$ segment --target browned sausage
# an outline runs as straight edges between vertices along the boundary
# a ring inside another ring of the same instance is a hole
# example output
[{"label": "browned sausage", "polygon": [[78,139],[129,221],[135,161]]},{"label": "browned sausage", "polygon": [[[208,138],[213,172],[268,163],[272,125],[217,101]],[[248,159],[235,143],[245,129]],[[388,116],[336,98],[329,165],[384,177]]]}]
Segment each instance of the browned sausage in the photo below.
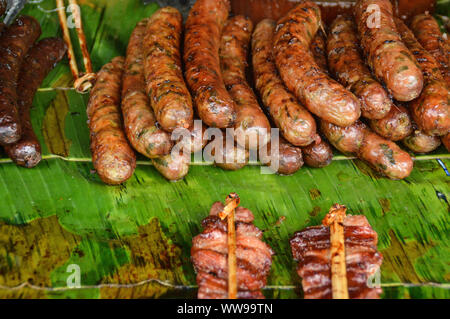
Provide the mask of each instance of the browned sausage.
[{"label": "browned sausage", "polygon": [[186,78],[190,88],[193,93],[197,110],[200,117],[208,126],[221,128],[232,127],[236,118],[235,104],[226,89],[221,75],[219,54],[220,38],[223,27],[227,20],[230,9],[230,5],[229,0],[197,0],[189,13],[186,25],[184,48],[184,60],[186,67]]},{"label": "browned sausage", "polygon": [[224,28],[221,39],[220,56],[222,74],[226,88],[235,102],[236,107],[235,137],[238,144],[251,150],[255,150],[267,144],[270,139],[270,134],[271,126],[266,116],[259,105],[258,101],[252,89],[247,82],[246,77],[248,50],[253,29],[253,24],[249,19],[242,16],[236,16],[229,19]]},{"label": "browned sausage", "polygon": [[[408,49],[403,43],[396,29],[393,13],[393,9],[390,0],[359,0],[356,5],[355,10],[356,23],[358,27],[361,40],[361,44],[367,58],[369,65],[378,79],[384,82],[390,92],[396,100],[403,101],[409,101],[413,100],[419,96],[423,87],[423,76],[420,68]],[[371,11],[370,8],[379,8],[379,22],[372,18],[377,17],[377,11]],[[380,22],[379,28],[375,23]]]},{"label": "browned sausage", "polygon": [[388,94],[381,84],[374,79],[371,72],[366,65],[360,51],[356,30],[354,26],[355,22],[351,16],[340,16],[332,23],[328,37],[327,47],[329,68],[334,77],[343,85],[354,93],[360,99],[361,105],[362,115],[369,119],[381,119],[387,115],[392,105],[392,102]]},{"label": "browned sausage", "polygon": [[448,151],[450,152],[450,133],[442,137],[441,138],[442,143],[443,143],[447,150]]},{"label": "browned sausage", "polygon": [[330,143],[337,149],[343,153],[347,155],[357,155],[359,149],[362,145],[365,133],[369,131],[368,127],[362,122],[358,121],[354,124],[350,126],[343,128],[335,125],[331,123],[325,121],[321,121],[321,131],[325,136]]},{"label": "browned sausage", "polygon": [[411,134],[413,130],[412,127],[412,122],[408,110],[404,107],[400,105],[393,105],[390,111],[385,118],[377,120],[370,120],[369,123],[371,128],[379,135],[390,140],[394,141],[398,141],[402,140]]},{"label": "browned sausage", "polygon": [[17,105],[17,96],[16,87],[22,62],[28,51],[39,37],[41,33],[41,29],[39,24],[34,18],[27,16],[21,16],[6,30],[5,30],[0,38],[0,144],[4,145],[16,143],[20,139],[22,132]]},{"label": "browned sausage", "polygon": [[421,67],[424,73],[425,82],[425,86],[423,91],[419,98],[410,102],[410,106],[412,117],[419,127],[425,134],[441,136],[447,134],[450,130],[450,123],[449,94],[448,87],[439,69],[439,65],[432,55],[423,48],[405,24],[401,20],[397,19],[396,21],[398,29],[404,42],[411,51]]},{"label": "browned sausage", "polygon": [[[302,168],[304,163],[301,148],[294,146],[283,138],[280,137],[278,145],[278,158],[276,158],[276,163],[272,158],[272,146],[271,141],[267,144],[265,153],[259,152],[261,162],[267,166],[278,166],[276,173],[280,175],[292,175]],[[266,154],[265,156],[261,156],[262,154]],[[277,154],[273,154],[275,156]]]},{"label": "browned sausage", "polygon": [[0,0],[0,17],[4,15],[6,11],[7,7],[7,1],[5,0]]},{"label": "browned sausage", "polygon": [[274,54],[277,67],[285,84],[310,111],[323,119],[340,126],[347,126],[353,124],[361,115],[359,100],[354,95],[324,73],[316,63],[310,49],[310,44],[318,30],[321,22],[320,8],[316,4],[307,1],[298,5],[279,21],[274,38]]},{"label": "browned sausage", "polygon": [[424,134],[420,129],[415,129],[411,135],[407,137],[403,140],[403,144],[407,147],[412,151],[416,153],[429,153],[433,151],[438,148],[441,144],[441,139],[436,136],[431,136]]},{"label": "browned sausage", "polygon": [[429,14],[421,14],[414,17],[411,23],[411,28],[418,41],[423,47],[426,50],[434,57],[437,62],[442,75],[449,87],[450,85],[450,71],[449,58],[446,41],[441,32],[438,24],[434,17]]},{"label": "browned sausage", "polygon": [[170,132],[179,127],[188,128],[192,126],[193,118],[193,109],[191,96],[185,84],[181,67],[181,56],[180,47],[182,32],[182,17],[180,13],[177,9],[170,7],[166,7],[160,9],[152,15],[148,22],[144,42],[144,53],[145,77],[147,84],[147,91],[154,112],[157,120],[163,129]]},{"label": "browned sausage", "polygon": [[156,169],[161,173],[163,177],[170,181],[177,181],[183,179],[187,175],[189,171],[190,161],[190,155],[185,155],[185,153],[179,152],[172,152],[171,154],[157,158],[152,159],[152,162]]},{"label": "browned sausage", "polygon": [[273,36],[276,25],[274,21],[266,19],[260,22],[256,27],[252,37],[252,49],[253,69],[256,87],[261,97],[262,101],[276,126],[280,129],[281,133],[286,140],[296,146],[306,146],[312,143],[319,138],[316,132],[316,123],[312,115],[303,106],[298,103],[296,99],[285,87],[280,78],[273,59],[272,45],[273,41]]},{"label": "browned sausage", "polygon": [[316,168],[320,168],[325,167],[331,164],[333,157],[333,152],[331,147],[328,142],[321,138],[321,141],[312,144],[306,147],[302,148],[304,162],[307,166]]},{"label": "browned sausage", "polygon": [[224,134],[223,139],[219,140],[213,140],[207,147],[211,147],[211,154],[214,158],[215,165],[225,170],[229,170],[234,171],[238,170],[244,167],[248,164],[250,154],[248,150],[236,144],[233,139]]},{"label": "browned sausage", "polygon": [[157,125],[155,116],[146,92],[144,73],[144,49],[142,45],[146,30],[148,19],[144,19],[138,23],[131,36],[128,45],[123,78],[122,97],[122,102],[121,106],[123,117],[125,130],[128,140],[135,150],[149,158],[153,158],[169,154],[173,143],[169,134],[163,130]]},{"label": "browned sausage", "polygon": [[124,64],[124,57],[116,57],[109,63],[103,66],[97,75],[97,79],[96,83],[91,91],[87,109],[91,140],[90,146],[92,155],[93,165],[101,179],[108,184],[114,185],[123,183],[131,177],[136,167],[136,160],[135,153],[129,145],[122,126],[122,121],[120,109],[120,102],[122,79]]},{"label": "browned sausage", "polygon": [[36,43],[28,53],[23,62],[17,86],[17,102],[22,130],[22,134],[21,138],[17,143],[5,146],[5,150],[10,158],[17,164],[29,168],[35,167],[41,161],[41,146],[33,130],[30,115],[30,110],[32,106],[34,95],[44,79],[57,63],[62,59],[66,52],[67,48],[63,40],[58,38],[47,38]]},{"label": "browned sausage", "polygon": [[330,75],[329,73],[327,57],[327,41],[326,36],[322,30],[319,30],[316,34],[311,43],[310,48],[310,49],[315,61],[320,68],[328,75]]}]

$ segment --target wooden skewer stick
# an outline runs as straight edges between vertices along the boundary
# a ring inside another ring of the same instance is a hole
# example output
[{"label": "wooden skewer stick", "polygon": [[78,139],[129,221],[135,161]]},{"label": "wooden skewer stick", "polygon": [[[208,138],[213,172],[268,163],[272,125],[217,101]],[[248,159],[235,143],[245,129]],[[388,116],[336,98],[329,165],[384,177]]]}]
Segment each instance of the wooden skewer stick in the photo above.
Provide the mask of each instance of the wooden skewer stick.
[{"label": "wooden skewer stick", "polygon": [[78,66],[77,66],[74,52],[67,23],[67,17],[65,12],[65,8],[64,1],[62,0],[56,0],[57,9],[60,23],[63,34],[63,38],[68,48],[68,52],[69,64],[74,79],[78,79],[79,73]]},{"label": "wooden skewer stick", "polygon": [[330,239],[331,247],[330,251],[331,257],[331,267],[332,293],[333,299],[349,299],[347,278],[346,269],[345,239],[344,234],[344,224],[343,224],[347,208],[341,205],[335,204],[330,210],[323,220],[323,225],[330,227]]},{"label": "wooden skewer stick", "polygon": [[226,200],[226,205],[223,211],[218,214],[221,219],[227,218],[228,230],[227,238],[228,248],[228,299],[237,299],[237,269],[236,246],[235,217],[235,208],[239,205],[240,201],[239,196],[235,193],[231,193]]},{"label": "wooden skewer stick", "polygon": [[76,0],[69,0],[69,4],[72,6],[72,12],[75,22],[76,29],[79,41],[79,42],[83,57],[83,61],[85,69],[85,73],[93,73],[93,70],[89,52],[88,51],[86,38],[84,32],[81,16],[80,8]]}]

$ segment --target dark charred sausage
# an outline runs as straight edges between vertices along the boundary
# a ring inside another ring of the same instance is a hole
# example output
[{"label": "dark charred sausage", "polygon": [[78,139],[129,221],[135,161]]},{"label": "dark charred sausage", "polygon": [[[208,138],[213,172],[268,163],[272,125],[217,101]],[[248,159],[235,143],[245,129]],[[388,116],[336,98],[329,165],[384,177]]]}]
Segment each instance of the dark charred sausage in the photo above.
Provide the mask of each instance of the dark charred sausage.
[{"label": "dark charred sausage", "polygon": [[248,50],[253,29],[253,24],[249,19],[242,16],[236,16],[229,19],[226,24],[222,34],[220,52],[221,69],[225,85],[229,93],[235,102],[236,107],[235,137],[238,144],[251,150],[256,150],[260,147],[266,145],[270,139],[270,134],[271,126],[266,116],[259,105],[258,101],[252,89],[247,82],[246,77]]},{"label": "dark charred sausage", "polygon": [[[390,92],[396,100],[403,101],[410,101],[416,99],[421,93],[423,86],[423,77],[421,69],[406,46],[402,42],[395,25],[392,5],[389,0],[359,0],[356,4],[355,11],[355,15],[361,41],[361,44],[367,58],[369,65],[378,79],[384,82]],[[376,11],[370,10],[373,8],[377,9]],[[379,21],[375,17],[379,16]],[[375,24],[379,22],[379,27]]]},{"label": "dark charred sausage", "polygon": [[327,41],[326,36],[322,30],[319,30],[316,34],[311,43],[310,48],[310,49],[315,61],[322,70],[328,75],[330,75],[329,73],[327,57]]},{"label": "dark charred sausage", "polygon": [[186,78],[189,86],[194,96],[195,103],[199,116],[208,126],[213,127],[224,128],[233,126],[236,118],[235,104],[226,89],[221,75],[219,54],[220,40],[223,27],[227,20],[230,9],[230,5],[229,0],[198,0],[192,8],[187,19],[186,24],[184,48],[184,60],[186,68]]},{"label": "dark charred sausage", "polygon": [[434,57],[423,48],[405,24],[400,19],[396,19],[396,24],[404,42],[411,51],[424,72],[425,86],[423,91],[419,98],[409,103],[411,111],[412,117],[419,127],[425,134],[441,136],[447,134],[450,130],[450,123],[449,94],[448,87],[439,69],[439,65]]},{"label": "dark charred sausage", "polygon": [[353,124],[361,115],[359,99],[341,85],[327,76],[316,63],[310,49],[311,42],[318,31],[321,21],[320,9],[316,4],[307,1],[298,5],[279,21],[274,38],[274,52],[276,64],[283,80],[288,89],[313,113],[323,119],[340,126],[347,126]]},{"label": "dark charred sausage", "polygon": [[368,127],[362,122],[358,121],[354,124],[345,128],[337,126],[331,123],[325,121],[321,121],[321,131],[325,136],[330,143],[337,149],[343,153],[347,155],[357,155],[359,149],[362,145],[365,133],[369,131]]},{"label": "dark charred sausage", "polygon": [[[302,151],[300,147],[294,146],[283,138],[280,137],[278,145],[278,154],[272,152],[272,145],[270,141],[264,148],[266,148],[266,152],[259,152],[261,162],[265,165],[275,168],[278,167],[276,171],[277,174],[287,176],[292,175],[302,168],[304,164],[303,160]],[[278,157],[276,158],[272,158],[272,155]],[[266,154],[265,156],[261,156],[262,154]]]},{"label": "dark charred sausage", "polygon": [[90,145],[94,167],[102,181],[108,184],[114,185],[123,183],[131,177],[136,167],[136,159],[135,154],[128,142],[123,129],[120,108],[120,103],[122,79],[124,64],[124,57],[116,57],[109,63],[103,66],[97,75],[97,79],[96,83],[91,91],[87,109],[91,140],[91,145]]},{"label": "dark charred sausage", "polygon": [[316,142],[306,147],[302,148],[304,162],[307,166],[315,168],[322,168],[327,166],[331,164],[333,157],[333,152],[331,147],[328,142],[323,139],[322,138],[320,142]]},{"label": "dark charred sausage", "polygon": [[123,116],[125,132],[130,143],[135,150],[149,158],[153,158],[169,154],[173,143],[169,134],[157,126],[155,115],[146,92],[144,72],[144,50],[142,44],[145,35],[148,19],[145,19],[138,23],[130,38],[128,46],[123,78],[122,97],[122,102],[121,107]]},{"label": "dark charred sausage", "polygon": [[408,110],[404,107],[400,105],[393,105],[390,111],[387,116],[382,119],[369,121],[370,127],[379,135],[390,140],[394,141],[398,141],[402,140],[408,136],[413,132],[411,119]]},{"label": "dark charred sausage", "polygon": [[273,57],[272,46],[274,33],[276,25],[274,21],[266,19],[260,22],[256,27],[252,37],[252,51],[253,69],[256,87],[259,92],[262,101],[276,126],[279,128],[284,138],[295,146],[305,146],[309,145],[319,138],[316,132],[316,123],[313,117],[296,99],[285,87],[278,73]]},{"label": "dark charred sausage", "polygon": [[184,81],[181,65],[181,58],[180,47],[182,32],[182,17],[180,13],[177,9],[170,7],[166,7],[160,9],[152,15],[148,22],[146,32],[144,43],[144,53],[145,77],[147,84],[147,92],[155,115],[158,122],[164,130],[170,132],[179,127],[188,128],[192,126],[193,118],[193,109],[191,96]]},{"label": "dark charred sausage", "polygon": [[5,150],[10,158],[17,164],[29,168],[35,167],[41,161],[41,146],[35,134],[31,123],[30,112],[33,102],[34,95],[44,79],[57,63],[62,59],[66,52],[67,48],[63,40],[58,38],[46,38],[35,44],[29,51],[23,62],[21,70],[19,74],[19,80],[17,86],[17,102],[19,115],[22,128],[22,135],[20,139],[17,143],[5,146]]},{"label": "dark charred sausage", "polygon": [[41,33],[41,29],[39,24],[34,18],[27,16],[22,16],[17,19],[7,30],[5,30],[0,38],[0,144],[4,145],[16,143],[20,139],[22,132],[17,105],[17,96],[16,87],[22,62],[28,51],[39,37]]},{"label": "dark charred sausage", "polygon": [[353,18],[349,16],[340,16],[332,23],[328,37],[327,47],[329,68],[333,76],[343,85],[356,95],[360,99],[361,105],[362,115],[369,119],[380,119],[386,116],[391,108],[392,102],[388,94],[381,84],[374,79],[371,72],[366,65],[361,54],[358,40]]},{"label": "dark charred sausage", "polygon": [[407,137],[403,140],[403,144],[412,151],[416,153],[420,153],[422,154],[429,153],[437,149],[441,144],[441,139],[436,136],[431,136],[424,134],[420,129],[415,129],[411,135]]}]

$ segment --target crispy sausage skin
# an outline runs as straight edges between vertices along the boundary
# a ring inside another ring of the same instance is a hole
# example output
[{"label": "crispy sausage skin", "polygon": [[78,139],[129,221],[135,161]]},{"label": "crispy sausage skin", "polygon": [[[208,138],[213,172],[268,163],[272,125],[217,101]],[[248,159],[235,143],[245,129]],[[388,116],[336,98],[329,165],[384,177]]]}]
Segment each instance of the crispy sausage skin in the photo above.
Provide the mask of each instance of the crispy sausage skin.
[{"label": "crispy sausage skin", "polygon": [[242,16],[236,16],[229,19],[224,28],[221,39],[220,56],[222,74],[226,88],[233,99],[236,105],[235,139],[243,147],[253,150],[257,150],[258,148],[267,144],[270,138],[270,134],[271,126],[266,116],[259,105],[258,101],[252,89],[247,82],[246,77],[248,50],[253,29],[252,21]]},{"label": "crispy sausage skin", "polygon": [[41,29],[39,24],[34,18],[27,16],[21,16],[6,30],[5,30],[0,38],[0,144],[4,145],[16,143],[20,139],[22,132],[17,104],[17,96],[16,87],[22,62],[28,51],[39,37],[41,33]]},{"label": "crispy sausage skin", "polygon": [[390,111],[385,118],[377,120],[370,120],[369,123],[371,128],[379,135],[390,140],[394,141],[398,141],[402,140],[408,136],[413,132],[411,119],[408,110],[404,107],[400,105],[393,105]]},{"label": "crispy sausage skin", "polygon": [[103,66],[97,75],[97,80],[95,85],[91,91],[87,109],[91,140],[91,145],[90,145],[94,167],[102,181],[108,184],[115,185],[123,183],[131,177],[136,167],[136,158],[134,152],[128,143],[127,139],[123,130],[120,108],[121,89],[124,64],[124,57],[116,57],[109,63]]},{"label": "crispy sausage skin", "polygon": [[357,33],[354,27],[354,19],[350,16],[339,16],[332,24],[329,32],[327,46],[328,62],[331,73],[340,83],[350,90],[360,99],[361,105],[362,115],[369,119],[381,119],[387,115],[392,106],[392,102],[388,94],[381,84],[374,79],[371,72],[366,65],[360,51]]},{"label": "crispy sausage skin", "polygon": [[145,33],[144,46],[144,55],[145,77],[147,84],[147,92],[155,115],[158,122],[164,130],[170,132],[179,127],[188,128],[192,126],[193,118],[193,112],[192,99],[184,81],[181,65],[181,58],[180,47],[182,32],[182,17],[180,12],[176,9],[172,7],[165,7],[160,9],[152,15],[148,22]]},{"label": "crispy sausage skin", "polygon": [[433,151],[438,148],[441,144],[441,139],[436,136],[431,136],[424,134],[420,129],[415,129],[411,135],[407,137],[403,140],[403,144],[412,151],[416,153],[420,153],[422,154],[429,153]]},{"label": "crispy sausage skin", "polygon": [[433,56],[437,62],[442,75],[449,87],[450,85],[450,70],[449,59],[446,40],[444,39],[437,22],[434,17],[428,14],[421,14],[414,17],[411,23],[411,28],[415,36],[424,49],[428,51]]},{"label": "crispy sausage skin", "polygon": [[192,8],[187,19],[186,24],[184,48],[184,60],[186,68],[185,74],[189,86],[194,96],[195,103],[199,116],[208,126],[222,128],[232,127],[236,119],[236,107],[233,100],[227,91],[221,75],[220,65],[219,50],[222,30],[227,20],[230,9],[230,5],[229,0],[198,0]]},{"label": "crispy sausage skin", "polygon": [[447,150],[448,151],[450,152],[450,133],[446,135],[441,138],[442,143],[443,143]]},{"label": "crispy sausage skin", "polygon": [[285,87],[279,75],[274,61],[272,49],[273,37],[276,25],[274,21],[267,19],[260,22],[256,27],[252,37],[252,55],[255,84],[263,103],[275,124],[280,130],[284,138],[295,146],[305,146],[309,145],[319,138],[316,132],[316,123],[313,117],[296,99]]},{"label": "crispy sausage skin", "polygon": [[315,168],[322,168],[327,166],[331,164],[333,157],[333,152],[331,147],[328,142],[321,138],[320,142],[316,142],[306,147],[302,148],[304,162],[307,166]]},{"label": "crispy sausage skin", "polygon": [[135,150],[149,158],[167,155],[170,151],[173,143],[169,134],[157,126],[155,115],[146,92],[144,72],[144,50],[142,44],[145,35],[148,19],[144,19],[138,23],[130,38],[128,46],[123,78],[122,97],[122,102],[121,107],[123,116],[125,132],[130,143]]},{"label": "crispy sausage skin", "polygon": [[344,128],[337,126],[331,123],[325,121],[321,121],[321,131],[332,145],[337,149],[343,153],[347,155],[356,155],[363,142],[364,137],[365,133],[369,131],[368,127],[362,122],[358,120],[355,124]]},{"label": "crispy sausage skin", "polygon": [[315,61],[310,49],[311,43],[319,28],[321,21],[320,9],[316,4],[307,1],[298,5],[279,21],[276,30],[274,40],[274,54],[277,67],[285,84],[310,111],[319,117],[340,126],[347,126],[353,124],[361,115],[359,99],[337,82],[328,77],[320,68]]},{"label": "crispy sausage skin", "polygon": [[438,63],[431,53],[426,51],[417,40],[414,35],[400,19],[396,19],[397,28],[400,33],[405,44],[410,49],[423,71],[425,82],[425,86],[423,91],[419,98],[409,103],[411,111],[412,117],[422,131],[426,134],[436,136],[441,136],[447,134],[450,130],[450,123],[449,94],[448,87],[440,71]]},{"label": "crispy sausage skin", "polygon": [[320,68],[328,75],[330,75],[329,73],[327,57],[327,43],[326,36],[322,30],[319,30],[316,34],[311,43],[310,48],[310,49],[315,61]]},{"label": "crispy sausage skin", "polygon": [[[421,93],[423,86],[423,76],[420,68],[408,49],[403,43],[396,29],[393,13],[393,9],[390,0],[360,0],[356,3],[355,12],[356,21],[358,28],[362,47],[368,60],[369,65],[378,79],[384,82],[390,92],[397,101],[410,101],[416,99]],[[379,14],[379,21],[373,18]],[[378,7],[379,12],[371,10]],[[380,22],[379,28],[375,23]]]},{"label": "crispy sausage skin", "polygon": [[66,52],[67,48],[63,40],[58,38],[46,38],[35,44],[29,51],[23,62],[21,70],[19,74],[19,80],[17,86],[17,102],[19,115],[22,128],[22,135],[20,140],[16,144],[5,145],[5,150],[10,158],[18,165],[29,168],[35,167],[41,161],[41,146],[35,134],[31,123],[30,112],[33,102],[34,95],[44,79],[57,63],[62,59]]},{"label": "crispy sausage skin", "polygon": [[[302,168],[304,164],[302,152],[301,148],[294,146],[283,138],[280,136],[278,147],[278,169],[276,172],[277,174],[285,176],[292,175]],[[271,166],[273,162],[271,157],[272,155],[272,145],[270,141],[264,148],[266,148],[265,157],[260,155],[265,153],[259,152],[261,162],[267,166]],[[276,156],[276,154],[273,155]]]}]

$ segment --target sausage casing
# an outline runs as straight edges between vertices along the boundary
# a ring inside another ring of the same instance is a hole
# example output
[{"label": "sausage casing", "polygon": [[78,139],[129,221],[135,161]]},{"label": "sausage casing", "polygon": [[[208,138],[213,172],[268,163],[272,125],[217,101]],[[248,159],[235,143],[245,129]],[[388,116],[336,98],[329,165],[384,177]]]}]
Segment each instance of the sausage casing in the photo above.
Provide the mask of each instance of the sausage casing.
[{"label": "sausage casing", "polygon": [[315,168],[322,168],[327,166],[331,164],[333,157],[333,152],[331,147],[328,142],[321,138],[320,142],[316,142],[306,147],[302,148],[304,162],[307,166]]},{"label": "sausage casing", "polygon": [[391,109],[387,115],[382,119],[369,121],[370,127],[379,135],[390,140],[394,141],[398,141],[402,140],[408,136],[413,133],[412,122],[408,110],[404,107],[400,105],[393,105]]},{"label": "sausage casing", "polygon": [[136,159],[135,154],[128,142],[123,129],[120,108],[120,103],[122,79],[124,64],[124,57],[116,57],[109,63],[104,65],[97,75],[97,79],[96,83],[91,91],[87,109],[91,141],[90,145],[94,167],[102,181],[108,184],[114,185],[123,183],[131,177],[136,167]]},{"label": "sausage casing", "polygon": [[319,30],[316,34],[312,41],[310,45],[310,49],[315,61],[320,68],[328,75],[330,75],[329,73],[327,55],[327,46],[326,41],[327,43],[326,37],[323,31]]},{"label": "sausage casing", "polygon": [[211,148],[211,154],[214,158],[214,164],[222,169],[227,170],[235,171],[245,167],[248,163],[250,155],[248,150],[235,143],[231,137],[226,134],[224,134],[223,138],[219,140],[216,138],[206,146]]},{"label": "sausage casing", "polygon": [[172,154],[167,155],[160,157],[152,159],[152,162],[155,167],[163,177],[170,181],[177,181],[182,179],[188,174],[190,165],[190,155],[187,155],[181,152],[172,152]]},{"label": "sausage casing", "polygon": [[411,135],[407,137],[403,140],[403,144],[412,151],[416,153],[420,153],[422,154],[429,153],[435,150],[442,144],[440,138],[436,136],[430,136],[425,134],[420,130],[416,128]]},{"label": "sausage casing", "polygon": [[226,89],[221,75],[219,54],[219,50],[222,30],[227,20],[230,9],[230,5],[229,0],[198,0],[192,8],[187,19],[186,24],[184,48],[184,60],[186,68],[186,79],[193,94],[197,111],[200,117],[208,126],[222,128],[232,127],[236,118],[236,105]]},{"label": "sausage casing", "polygon": [[276,172],[277,174],[285,176],[292,175],[302,168],[304,164],[302,153],[302,148],[294,146],[283,138],[280,136],[278,146],[278,154],[277,163],[274,163],[272,157],[277,155],[272,153],[272,145],[270,141],[265,147],[266,149],[266,156],[261,156],[262,152],[259,153],[261,162],[262,161],[265,166],[270,166],[277,164],[278,168]]},{"label": "sausage casing", "polygon": [[337,149],[343,153],[347,155],[356,155],[363,142],[364,135],[368,130],[367,126],[363,122],[359,121],[352,125],[344,128],[325,121],[321,121],[321,131],[325,136],[330,143]]}]

